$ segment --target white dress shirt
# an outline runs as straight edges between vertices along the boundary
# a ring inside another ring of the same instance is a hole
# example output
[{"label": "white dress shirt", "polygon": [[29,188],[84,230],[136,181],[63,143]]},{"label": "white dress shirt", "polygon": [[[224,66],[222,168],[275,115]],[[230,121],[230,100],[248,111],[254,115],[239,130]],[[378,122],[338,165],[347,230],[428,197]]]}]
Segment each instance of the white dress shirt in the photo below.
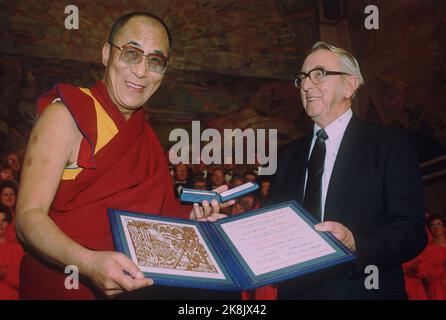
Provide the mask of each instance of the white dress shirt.
[{"label": "white dress shirt", "polygon": [[[350,107],[345,113],[332,122],[324,129],[328,137],[329,138],[325,141],[326,149],[325,160],[324,165],[324,169],[322,177],[322,194],[321,198],[322,202],[322,216],[321,220],[324,221],[325,205],[328,187],[336,158],[337,156],[342,139],[348,124],[353,114]],[[313,131],[313,136],[311,144],[310,151],[308,155],[308,161],[315,143],[316,137],[316,132],[321,128],[315,123]],[[305,189],[308,173],[308,169],[305,175]]]}]

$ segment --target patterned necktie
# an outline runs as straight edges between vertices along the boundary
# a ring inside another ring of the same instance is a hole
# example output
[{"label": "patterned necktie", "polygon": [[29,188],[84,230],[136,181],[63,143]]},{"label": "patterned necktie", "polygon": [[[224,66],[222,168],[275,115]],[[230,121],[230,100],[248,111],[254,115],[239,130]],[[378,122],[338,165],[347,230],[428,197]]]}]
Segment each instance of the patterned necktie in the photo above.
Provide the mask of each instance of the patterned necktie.
[{"label": "patterned necktie", "polygon": [[308,173],[307,178],[304,201],[303,202],[303,206],[315,217],[318,222],[321,222],[322,214],[322,178],[324,166],[326,150],[325,141],[328,137],[324,129],[321,129],[316,132],[317,137],[309,160],[307,166]]}]

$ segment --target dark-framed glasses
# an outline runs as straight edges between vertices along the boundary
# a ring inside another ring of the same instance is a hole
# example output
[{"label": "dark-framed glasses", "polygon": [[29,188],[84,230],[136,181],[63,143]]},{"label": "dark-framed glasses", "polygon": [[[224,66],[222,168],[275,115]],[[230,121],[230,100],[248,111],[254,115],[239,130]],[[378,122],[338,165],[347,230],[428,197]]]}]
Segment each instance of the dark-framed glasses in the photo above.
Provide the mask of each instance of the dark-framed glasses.
[{"label": "dark-framed glasses", "polygon": [[348,73],[337,71],[328,71],[322,68],[315,68],[305,73],[306,72],[301,72],[297,73],[294,77],[294,86],[298,88],[301,88],[301,86],[306,77],[309,77],[313,84],[317,85],[325,80],[326,76],[331,75],[351,75]]},{"label": "dark-framed glasses", "polygon": [[130,45],[125,45],[121,47],[109,42],[109,44],[116,48],[120,50],[120,55],[119,59],[123,62],[128,65],[133,65],[140,64],[144,59],[150,71],[161,74],[164,74],[167,68],[168,62],[168,58],[163,55],[164,54],[150,53],[144,56],[144,51],[138,48],[134,47]]}]

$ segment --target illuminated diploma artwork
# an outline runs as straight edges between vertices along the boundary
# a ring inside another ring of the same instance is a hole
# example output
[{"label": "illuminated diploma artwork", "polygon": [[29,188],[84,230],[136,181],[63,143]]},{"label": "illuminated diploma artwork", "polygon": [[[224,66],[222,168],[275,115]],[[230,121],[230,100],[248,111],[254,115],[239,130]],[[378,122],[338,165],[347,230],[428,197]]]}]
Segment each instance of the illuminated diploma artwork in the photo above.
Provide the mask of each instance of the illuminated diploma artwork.
[{"label": "illuminated diploma artwork", "polygon": [[269,207],[222,219],[212,223],[174,218],[109,209],[109,215],[116,249],[130,257],[148,277],[154,279],[155,284],[162,285],[190,287],[237,291],[250,289],[282,281],[351,261],[355,259],[354,255],[330,234],[314,230],[315,220],[294,200]]},{"label": "illuminated diploma artwork", "polygon": [[163,272],[167,274],[176,274],[216,278],[223,278],[217,264],[210,253],[209,249],[195,226],[186,225],[182,225],[178,223],[166,223],[156,220],[144,219],[133,217],[123,216],[121,219],[126,237],[132,243],[129,247],[132,260],[138,265],[143,272]]}]

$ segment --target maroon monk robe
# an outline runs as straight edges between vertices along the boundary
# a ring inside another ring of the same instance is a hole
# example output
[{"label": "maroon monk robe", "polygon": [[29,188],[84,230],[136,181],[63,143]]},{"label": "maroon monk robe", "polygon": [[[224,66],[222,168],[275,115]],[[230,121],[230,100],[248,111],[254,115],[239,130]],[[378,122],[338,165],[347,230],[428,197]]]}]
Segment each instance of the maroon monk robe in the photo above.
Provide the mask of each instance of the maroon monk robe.
[{"label": "maroon monk robe", "polygon": [[[138,109],[127,122],[109,97],[106,87],[102,82],[98,82],[91,90],[91,96],[87,90],[64,84],[58,84],[50,92],[38,99],[38,113],[59,97],[71,113],[83,137],[77,162],[81,171],[74,179],[66,180],[62,179],[48,214],[63,232],[75,241],[92,250],[107,251],[114,251],[110,226],[107,215],[107,208],[114,208],[139,212],[181,217],[187,218],[186,210],[174,198],[172,181],[168,171],[163,150],[153,130],[145,121],[143,109]],[[64,285],[65,277],[64,270],[39,259],[28,253],[23,260],[21,274],[21,297],[27,299],[91,299],[103,296],[94,287],[88,279],[81,279],[79,290],[67,290]],[[110,118],[119,131],[99,150],[95,150],[101,142],[101,131],[104,127],[110,127]],[[106,113],[98,111],[98,103]]]}]

